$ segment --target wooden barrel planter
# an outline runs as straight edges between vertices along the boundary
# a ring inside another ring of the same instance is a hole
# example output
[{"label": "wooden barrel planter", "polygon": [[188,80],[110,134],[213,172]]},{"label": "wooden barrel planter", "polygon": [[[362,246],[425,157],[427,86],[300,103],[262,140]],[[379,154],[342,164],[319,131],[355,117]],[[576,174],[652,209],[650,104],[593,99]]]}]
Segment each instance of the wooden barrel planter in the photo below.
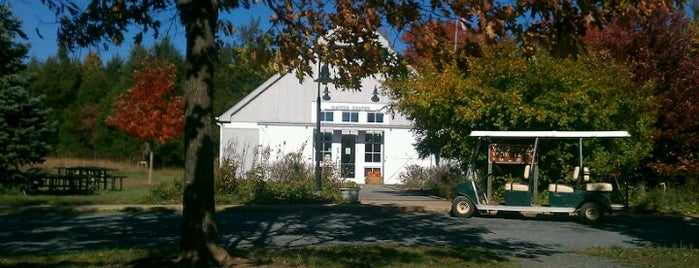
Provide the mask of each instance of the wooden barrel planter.
[{"label": "wooden barrel planter", "polygon": [[354,204],[359,203],[359,188],[340,188],[340,192],[343,203],[350,203]]},{"label": "wooden barrel planter", "polygon": [[364,179],[364,183],[366,184],[370,184],[374,185],[383,184],[383,177],[379,176],[368,176]]}]

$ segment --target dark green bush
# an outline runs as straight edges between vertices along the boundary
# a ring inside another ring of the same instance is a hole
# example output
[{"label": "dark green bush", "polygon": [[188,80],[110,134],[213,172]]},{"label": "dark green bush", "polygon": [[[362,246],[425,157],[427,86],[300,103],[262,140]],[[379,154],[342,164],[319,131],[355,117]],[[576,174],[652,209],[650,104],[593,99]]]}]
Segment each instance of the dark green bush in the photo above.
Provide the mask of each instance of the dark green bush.
[{"label": "dark green bush", "polygon": [[39,178],[43,176],[47,176],[46,172],[42,171],[41,169],[35,168],[31,168],[25,171],[17,170],[11,170],[3,172],[0,176],[0,194],[20,194],[24,195],[30,193],[35,193],[36,189],[36,184]]},{"label": "dark green bush", "polygon": [[433,178],[434,169],[429,169],[422,166],[416,165],[410,165],[406,167],[404,172],[400,174],[400,179],[404,187],[410,189],[424,189]]},{"label": "dark green bush", "polygon": [[463,171],[457,166],[440,166],[435,169],[434,174],[434,178],[431,182],[432,184],[432,188],[436,190],[436,193],[440,196],[450,199],[454,197],[453,188],[458,184],[465,181],[465,175]]},{"label": "dark green bush", "polygon": [[312,166],[305,163],[300,153],[292,153],[279,157],[274,161],[263,161],[255,166],[245,174],[244,178],[240,178],[236,175],[240,166],[235,159],[225,159],[216,171],[216,193],[222,197],[217,199],[240,204],[281,204],[336,203],[340,202],[339,187],[339,181],[336,177],[337,171],[332,165],[326,165],[323,169],[321,176],[321,191],[316,191],[315,173]]},{"label": "dark green bush", "polygon": [[219,166],[217,166],[214,172],[215,180],[215,192],[220,195],[229,196],[233,194],[236,190],[239,185],[238,181],[237,172],[240,167],[240,163],[234,160],[229,158],[225,158]]},{"label": "dark green bush", "polygon": [[296,152],[294,153],[290,153],[285,155],[278,160],[270,164],[268,164],[266,169],[267,173],[266,175],[269,180],[278,181],[290,181],[303,180],[310,177],[314,177],[313,168],[308,166],[304,161],[301,152]]},{"label": "dark green bush", "polygon": [[465,181],[465,176],[463,171],[456,165],[445,165],[438,167],[426,168],[419,166],[408,166],[405,172],[400,175],[404,187],[414,189],[427,190],[436,195],[447,198],[453,198],[453,187],[460,183]]},{"label": "dark green bush", "polygon": [[158,204],[178,204],[182,202],[183,198],[184,181],[181,179],[174,179],[170,180],[165,180],[161,181],[157,184],[151,188],[150,192],[147,198],[149,203]]},{"label": "dark green bush", "polygon": [[15,184],[4,182],[0,182],[0,194],[5,195],[25,195],[27,192],[31,190],[31,188],[29,184]]}]

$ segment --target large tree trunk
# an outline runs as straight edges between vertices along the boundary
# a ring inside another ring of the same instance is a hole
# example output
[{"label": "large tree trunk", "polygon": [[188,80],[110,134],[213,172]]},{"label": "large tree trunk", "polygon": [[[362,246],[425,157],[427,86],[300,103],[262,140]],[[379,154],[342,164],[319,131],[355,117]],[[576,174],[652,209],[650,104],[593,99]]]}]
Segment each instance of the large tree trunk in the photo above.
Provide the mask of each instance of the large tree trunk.
[{"label": "large tree trunk", "polygon": [[186,54],[187,69],[186,74],[187,83],[185,95],[185,182],[180,251],[180,260],[191,262],[195,264],[204,264],[212,260],[223,266],[230,266],[231,258],[227,252],[219,243],[214,217],[215,212],[214,195],[214,155],[212,134],[213,114],[212,89],[213,65],[216,54],[215,39],[216,24],[218,17],[218,0],[178,0],[177,4],[181,20],[184,25],[187,43]]}]

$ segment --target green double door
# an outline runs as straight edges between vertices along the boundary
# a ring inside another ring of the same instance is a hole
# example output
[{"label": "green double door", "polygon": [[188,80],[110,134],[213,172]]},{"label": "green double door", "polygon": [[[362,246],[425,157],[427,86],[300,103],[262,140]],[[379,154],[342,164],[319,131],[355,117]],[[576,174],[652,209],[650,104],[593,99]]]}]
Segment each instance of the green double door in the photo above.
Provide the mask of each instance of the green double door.
[{"label": "green double door", "polygon": [[342,134],[341,141],[341,176],[345,178],[356,178],[355,166],[356,158],[356,148],[357,134]]}]

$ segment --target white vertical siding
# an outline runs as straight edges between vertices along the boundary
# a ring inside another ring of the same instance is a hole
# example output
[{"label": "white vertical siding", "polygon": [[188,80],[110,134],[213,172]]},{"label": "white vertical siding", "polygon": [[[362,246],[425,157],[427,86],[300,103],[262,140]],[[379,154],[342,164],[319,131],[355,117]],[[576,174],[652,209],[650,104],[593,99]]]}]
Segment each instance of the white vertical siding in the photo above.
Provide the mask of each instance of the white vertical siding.
[{"label": "white vertical siding", "polygon": [[228,128],[221,126],[221,143],[219,155],[220,161],[226,158],[233,159],[240,162],[241,167],[239,175],[250,169],[253,164],[257,162],[259,139],[258,129],[248,128]]},{"label": "white vertical siding", "polygon": [[430,159],[419,159],[417,151],[414,148],[415,139],[409,129],[389,129],[384,132],[385,136],[384,141],[384,170],[385,168],[384,176],[384,184],[397,184],[401,183],[400,176],[406,166],[415,164],[423,166],[430,166]]},{"label": "white vertical siding", "polygon": [[295,126],[290,126],[260,125],[260,144],[264,147],[269,147],[271,150],[270,160],[274,160],[287,154],[301,151],[305,159],[310,162],[312,161],[313,151],[313,127]]}]

